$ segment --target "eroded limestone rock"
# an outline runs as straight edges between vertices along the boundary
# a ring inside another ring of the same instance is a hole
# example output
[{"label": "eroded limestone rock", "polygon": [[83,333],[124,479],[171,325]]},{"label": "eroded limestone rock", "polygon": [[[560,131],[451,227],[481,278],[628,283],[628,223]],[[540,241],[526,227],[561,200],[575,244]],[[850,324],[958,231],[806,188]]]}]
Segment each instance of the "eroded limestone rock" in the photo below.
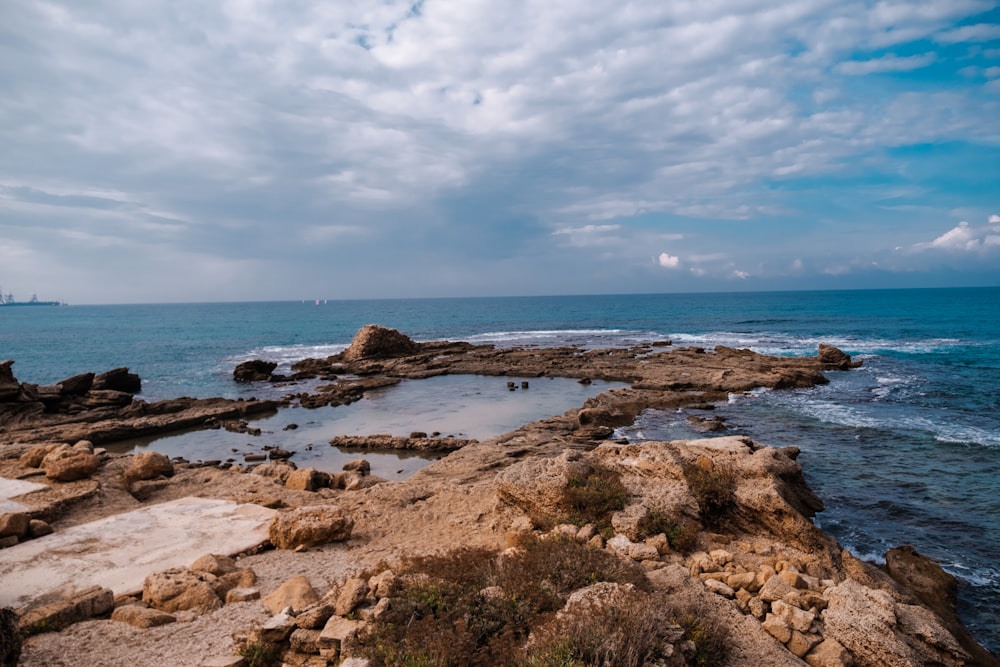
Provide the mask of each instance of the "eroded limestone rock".
[{"label": "eroded limestone rock", "polygon": [[335,507],[324,505],[317,505],[280,512],[273,518],[269,526],[269,539],[276,548],[289,549],[312,546],[349,539],[354,523],[352,518]]}]

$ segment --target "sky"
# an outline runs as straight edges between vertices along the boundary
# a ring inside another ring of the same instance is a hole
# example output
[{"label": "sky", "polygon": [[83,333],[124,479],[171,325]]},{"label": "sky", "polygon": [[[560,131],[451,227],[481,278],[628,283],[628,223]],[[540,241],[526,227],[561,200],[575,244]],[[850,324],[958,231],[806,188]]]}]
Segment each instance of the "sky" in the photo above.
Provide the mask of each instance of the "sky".
[{"label": "sky", "polygon": [[1000,2],[984,0],[601,0],[496,2],[456,0],[318,2],[310,0],[21,0],[0,4],[0,288],[23,301],[31,295],[76,303],[112,303],[875,288],[1000,285]]}]

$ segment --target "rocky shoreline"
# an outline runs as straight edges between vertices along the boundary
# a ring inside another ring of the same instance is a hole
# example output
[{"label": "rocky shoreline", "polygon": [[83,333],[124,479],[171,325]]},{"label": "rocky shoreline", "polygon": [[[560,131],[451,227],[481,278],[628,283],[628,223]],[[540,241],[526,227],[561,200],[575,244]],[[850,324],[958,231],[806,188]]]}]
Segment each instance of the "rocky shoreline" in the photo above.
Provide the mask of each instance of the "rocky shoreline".
[{"label": "rocky shoreline", "polygon": [[[283,383],[321,380],[311,392],[290,393],[282,402],[179,399],[148,404],[135,397],[140,381],[125,370],[77,376],[47,388],[16,381],[9,362],[0,365],[0,477],[43,483],[46,487],[14,498],[27,509],[0,518],[0,537],[9,545],[129,511],[194,496],[248,503],[279,510],[260,549],[230,561],[201,562],[149,577],[142,591],[82,592],[85,601],[37,599],[18,606],[23,665],[85,664],[98,656],[107,665],[252,665],[249,649],[271,651],[289,665],[379,664],[370,636],[407,601],[387,580],[408,581],[407,558],[471,548],[495,550],[516,559],[538,541],[564,541],[636,566],[649,593],[667,595],[728,629],[728,657],[719,664],[902,665],[1000,665],[963,629],[954,613],[954,579],[906,545],[889,552],[885,569],[857,560],[810,521],[823,504],[805,484],[795,448],[773,449],[740,437],[634,444],[609,440],[615,427],[631,424],[645,408],[709,407],[734,392],[814,386],[828,382],[824,372],[848,371],[857,364],[837,349],[822,344],[815,358],[780,358],[720,346],[713,350],[648,345],[612,350],[509,348],[448,342],[418,343],[393,330],[372,326],[363,328],[342,354],[299,362],[288,376],[275,376],[273,364],[262,359],[236,368],[233,381]],[[602,393],[573,410],[484,441],[448,441],[416,432],[407,438],[354,439],[350,447],[449,449],[452,453],[404,481],[389,483],[370,477],[362,460],[338,473],[301,469],[277,456],[262,465],[193,466],[151,453],[110,456],[100,446],[142,435],[221,426],[294,405],[312,407],[347,404],[375,387],[444,374],[601,379],[628,382],[630,387]],[[565,493],[598,473],[607,477],[600,488],[621,487],[619,503],[599,517],[566,514]],[[550,624],[573,617],[581,595],[600,609],[633,595],[627,584],[607,581],[574,592]],[[693,642],[680,630],[662,639],[660,664],[694,664]],[[724,431],[724,424],[705,417],[706,428]],[[532,636],[545,636],[546,628],[531,626]]]}]

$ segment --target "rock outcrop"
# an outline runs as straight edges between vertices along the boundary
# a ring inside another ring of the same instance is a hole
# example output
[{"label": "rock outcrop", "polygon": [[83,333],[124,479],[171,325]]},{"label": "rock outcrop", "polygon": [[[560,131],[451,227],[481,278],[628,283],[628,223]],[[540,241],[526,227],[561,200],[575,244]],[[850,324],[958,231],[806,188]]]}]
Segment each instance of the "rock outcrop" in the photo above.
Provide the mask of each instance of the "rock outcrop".
[{"label": "rock outcrop", "polygon": [[[296,375],[323,378],[332,385],[290,399],[303,405],[321,405],[326,400],[354,400],[372,386],[444,373],[477,373],[501,378],[547,375],[620,380],[631,386],[602,393],[581,407],[482,442],[471,441],[403,482],[378,484],[364,469],[328,473],[283,462],[225,470],[175,465],[174,474],[149,485],[147,494],[130,494],[121,482],[136,458],[110,457],[88,481],[47,483],[54,496],[85,485],[92,502],[78,502],[79,512],[103,515],[113,503],[154,502],[187,494],[214,495],[283,508],[268,528],[273,549],[247,556],[262,565],[262,584],[231,559],[216,554],[147,579],[142,604],[121,603],[112,618],[141,628],[229,605],[272,612],[271,618],[233,635],[237,650],[269,650],[289,665],[356,664],[365,630],[386,614],[412,619],[418,604],[400,597],[413,576],[402,569],[409,560],[458,548],[487,549],[489,561],[527,550],[525,545],[571,541],[647,575],[652,592],[687,603],[701,621],[723,623],[731,629],[731,663],[833,667],[916,664],[998,664],[984,651],[975,653],[945,616],[953,611],[949,583],[914,551],[896,550],[886,557],[889,574],[853,558],[810,520],[823,505],[805,482],[795,448],[773,449],[740,436],[634,444],[606,440],[615,425],[628,424],[645,408],[705,407],[753,387],[808,386],[826,381],[824,373],[854,365],[828,350],[813,358],[786,359],[726,348],[703,350],[639,346],[625,350],[518,350],[454,343],[377,342],[381,333],[352,352],[294,365]],[[0,430],[0,442],[31,442],[0,462],[21,476],[37,476],[47,457],[92,451],[67,444],[85,438],[93,442],[127,431],[102,417],[54,424],[44,412],[30,429]],[[548,608],[547,618],[567,621],[646,590],[584,581],[568,603]],[[29,647],[31,664],[41,664],[85,638],[95,648],[113,641],[98,624],[74,630],[73,637],[48,636]],[[172,421],[193,405],[183,400],[170,407],[134,403],[125,419],[133,433],[155,409]],[[695,654],[677,625],[658,626],[672,652],[662,664],[680,664]],[[0,398],[23,395],[8,366],[0,366]],[[588,493],[600,499],[615,486],[597,521],[585,517]],[[595,476],[601,480],[567,503],[565,490]],[[476,603],[502,602],[491,585],[479,591]],[[388,441],[403,446],[418,440],[445,440],[418,433]],[[170,629],[178,644],[195,635],[182,623]],[[223,623],[227,610],[198,619],[199,624]],[[76,393],[88,384],[85,376],[63,385]],[[337,581],[324,595],[309,582]],[[9,519],[12,532],[23,531],[22,519]],[[57,391],[45,393],[47,405],[60,402]],[[69,424],[76,424],[75,438],[61,438]],[[212,404],[229,409],[249,401]]]},{"label": "rock outcrop", "polygon": [[322,505],[307,507],[303,507],[279,513],[273,518],[269,527],[269,540],[278,549],[291,549],[314,546],[331,542],[347,540],[350,536],[354,525],[353,519],[335,507]]},{"label": "rock outcrop", "polygon": [[342,354],[342,359],[346,361],[371,360],[386,359],[414,354],[420,350],[420,346],[407,336],[397,330],[372,324],[365,326],[357,332],[350,345]]},{"label": "rock outcrop", "polygon": [[277,366],[277,363],[263,360],[249,360],[238,364],[234,370],[233,375],[236,382],[244,383],[264,381],[270,380],[273,372]]}]

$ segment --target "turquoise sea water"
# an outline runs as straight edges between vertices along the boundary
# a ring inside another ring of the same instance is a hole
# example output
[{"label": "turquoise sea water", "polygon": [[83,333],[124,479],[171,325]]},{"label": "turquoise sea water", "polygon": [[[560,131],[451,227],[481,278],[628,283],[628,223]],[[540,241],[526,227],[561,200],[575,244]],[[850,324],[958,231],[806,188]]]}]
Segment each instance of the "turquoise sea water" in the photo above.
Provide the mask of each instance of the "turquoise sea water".
[{"label": "turquoise sea water", "polygon": [[[710,347],[720,344],[782,355],[814,354],[819,341],[834,344],[866,362],[860,370],[830,373],[831,384],[807,390],[736,395],[716,410],[734,430],[775,446],[797,445],[808,481],[827,504],[817,523],[862,557],[878,561],[886,549],[906,542],[936,559],[961,580],[959,614],[985,646],[1000,653],[1000,453],[1000,287],[967,289],[454,299],[48,307],[0,309],[0,359],[14,358],[17,378],[45,385],[80,372],[127,366],[143,378],[146,400],[182,396],[262,396],[261,388],[236,385],[230,380],[233,366],[244,359],[263,357],[288,364],[300,358],[326,356],[344,348],[358,328],[372,322],[396,328],[419,340],[448,339],[499,344],[617,346],[664,339]],[[648,412],[622,434],[632,439],[691,437],[685,412]]]}]

